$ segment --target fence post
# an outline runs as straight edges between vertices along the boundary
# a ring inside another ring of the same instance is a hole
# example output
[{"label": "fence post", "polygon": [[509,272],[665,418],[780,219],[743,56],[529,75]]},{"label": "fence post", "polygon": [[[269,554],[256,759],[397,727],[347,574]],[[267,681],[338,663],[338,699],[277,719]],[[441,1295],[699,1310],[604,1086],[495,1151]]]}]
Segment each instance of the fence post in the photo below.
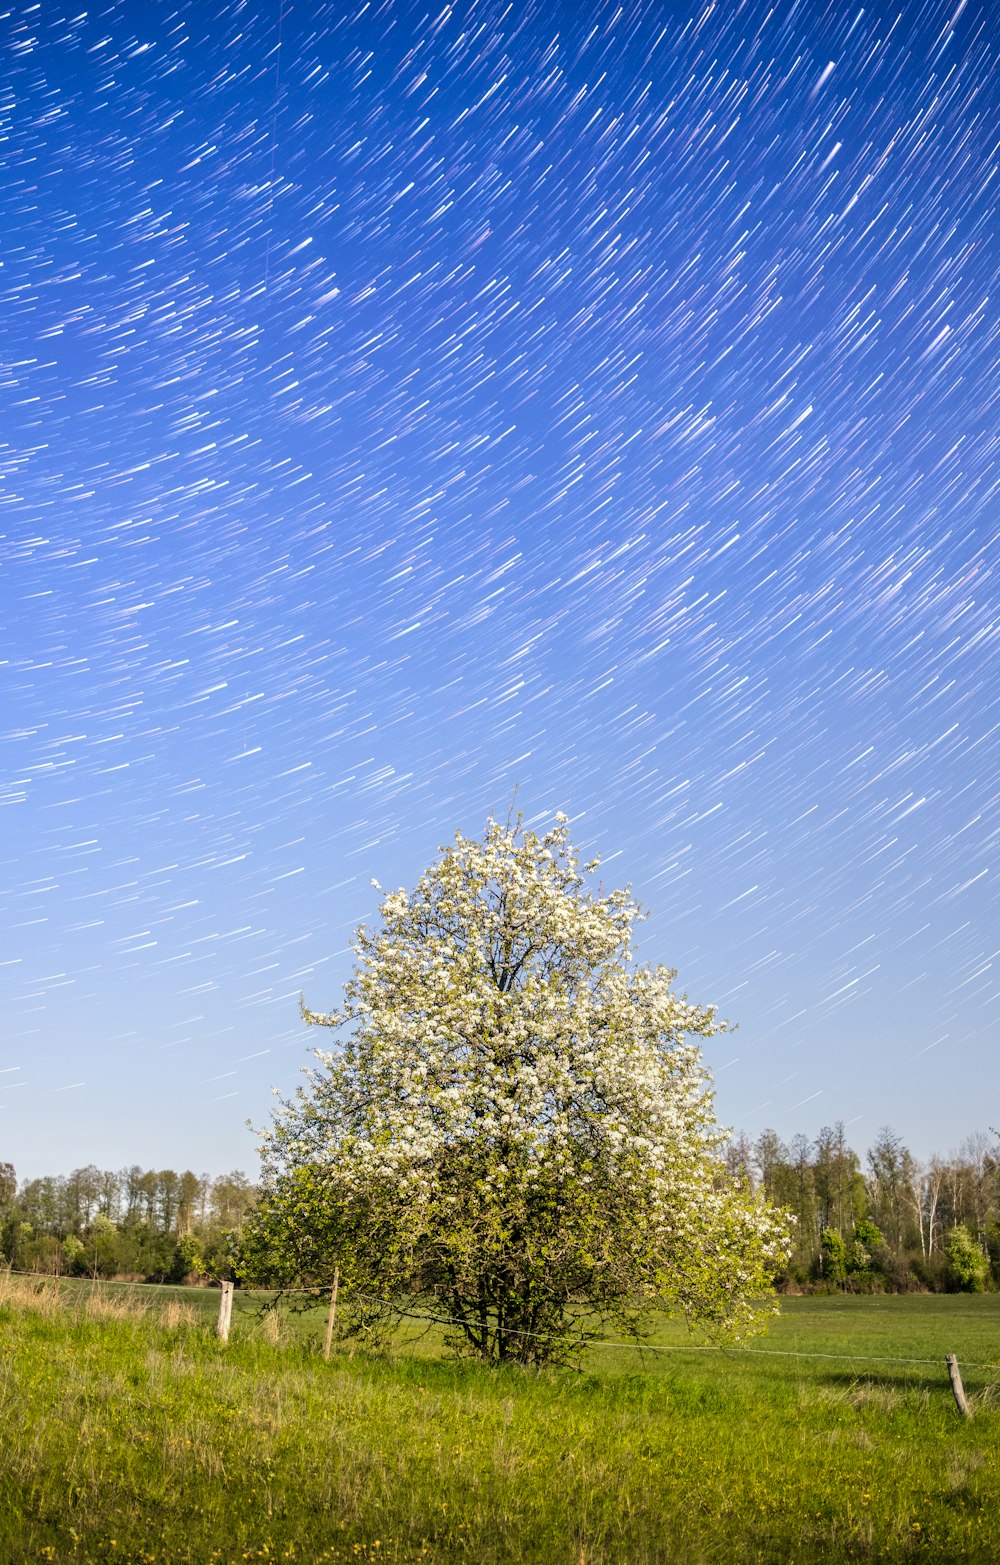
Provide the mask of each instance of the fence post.
[{"label": "fence post", "polygon": [[336,1266],[334,1272],[323,1351],[324,1359],[328,1360],[330,1356],[335,1323],[339,1285],[339,1266]]},{"label": "fence post", "polygon": [[951,1386],[959,1412],[966,1418],[972,1418],[972,1413],[967,1400],[961,1376],[956,1355],[948,1353],[946,1360]]},{"label": "fence post", "polygon": [[219,1339],[224,1343],[228,1342],[232,1313],[234,1285],[231,1281],[222,1281],[216,1332]]}]

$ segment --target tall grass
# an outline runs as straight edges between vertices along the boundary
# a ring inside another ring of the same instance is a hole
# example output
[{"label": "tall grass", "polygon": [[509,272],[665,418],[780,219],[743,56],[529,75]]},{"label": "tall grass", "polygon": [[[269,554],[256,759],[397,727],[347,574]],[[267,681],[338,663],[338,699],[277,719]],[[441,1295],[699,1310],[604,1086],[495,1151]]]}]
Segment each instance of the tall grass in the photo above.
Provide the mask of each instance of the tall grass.
[{"label": "tall grass", "polygon": [[[498,1371],[441,1357],[432,1339],[381,1359],[319,1356],[314,1342],[321,1319],[237,1313],[228,1348],[215,1341],[209,1322],[216,1297],[175,1291],[162,1297],[0,1277],[0,1560],[200,1565],[259,1560],[325,1565],[337,1561],[560,1561],[568,1565],[869,1560],[998,1560],[1000,1532],[993,1523],[1000,1443],[999,1370],[966,1371],[977,1418],[968,1424],[957,1417],[944,1373],[944,1351],[984,1364],[1000,1345],[998,1300],[794,1300],[756,1357],[664,1351],[640,1361],[620,1348],[595,1351],[584,1374]],[[680,1326],[665,1322],[657,1343],[670,1351],[690,1346]],[[866,1356],[932,1360],[930,1365],[874,1362]]]}]

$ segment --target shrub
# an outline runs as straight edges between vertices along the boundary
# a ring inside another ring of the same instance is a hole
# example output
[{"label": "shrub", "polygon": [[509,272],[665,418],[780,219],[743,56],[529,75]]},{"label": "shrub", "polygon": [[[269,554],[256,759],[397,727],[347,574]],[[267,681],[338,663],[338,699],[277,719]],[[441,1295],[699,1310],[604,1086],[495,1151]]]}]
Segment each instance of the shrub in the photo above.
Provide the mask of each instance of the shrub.
[{"label": "shrub", "polygon": [[949,1292],[983,1292],[989,1273],[989,1262],[963,1223],[951,1229],[946,1245],[947,1267],[946,1274],[946,1285]]},{"label": "shrub", "polygon": [[834,1229],[824,1229],[821,1235],[821,1260],[822,1276],[827,1282],[838,1283],[844,1280],[846,1272],[846,1248],[841,1234]]}]

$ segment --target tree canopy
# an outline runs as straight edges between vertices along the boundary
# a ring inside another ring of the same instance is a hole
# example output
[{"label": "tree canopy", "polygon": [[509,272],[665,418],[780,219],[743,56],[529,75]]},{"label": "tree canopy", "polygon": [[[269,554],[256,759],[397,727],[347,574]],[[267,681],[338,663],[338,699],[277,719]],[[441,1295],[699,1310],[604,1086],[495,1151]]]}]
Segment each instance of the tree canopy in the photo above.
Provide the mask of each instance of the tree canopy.
[{"label": "tree canopy", "polygon": [[733,1335],[750,1328],[789,1243],[786,1216],[726,1171],[710,1082],[696,1042],[721,1030],[713,1008],[693,1004],[675,991],[673,971],[634,963],[631,937],[641,911],[629,891],[593,887],[596,861],[581,868],[563,815],[545,834],[490,820],[482,841],[457,836],[409,892],[383,894],[377,925],[356,932],[356,965],[339,1010],[324,1015],[303,1008],[307,1021],[340,1034],[336,1048],[320,1052],[295,1097],[282,1103],[262,1138],[262,1190],[244,1248],[246,1275],[292,1284],[328,1284],[335,1265],[356,1326],[386,1320],[420,1295],[451,1325],[454,1345],[487,1358],[528,1362],[564,1358],[602,1324],[637,1333],[651,1307],[678,1306],[694,1321]]}]

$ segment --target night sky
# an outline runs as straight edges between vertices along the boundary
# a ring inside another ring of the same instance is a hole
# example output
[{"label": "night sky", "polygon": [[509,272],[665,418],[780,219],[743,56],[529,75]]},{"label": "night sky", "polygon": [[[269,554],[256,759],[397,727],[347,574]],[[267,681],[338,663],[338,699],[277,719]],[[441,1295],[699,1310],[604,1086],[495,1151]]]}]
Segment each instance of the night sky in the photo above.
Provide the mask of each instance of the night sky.
[{"label": "night sky", "polygon": [[579,843],[650,908],[639,955],[679,968],[679,986],[741,1024],[707,1048],[724,1122],[787,1136],[842,1119],[860,1151],[888,1121],[924,1156],[998,1120],[998,541],[1000,525],[1000,23],[986,0],[899,5],[588,3],[167,3],[45,4],[5,10],[0,102],[0,726],[0,1153],[27,1175],[94,1163],[255,1170],[252,1133],[309,1057],[298,995],[322,1010],[338,1003],[352,929],[376,904],[370,881],[409,886],[456,828],[475,835],[514,795],[532,824],[566,810]]}]

